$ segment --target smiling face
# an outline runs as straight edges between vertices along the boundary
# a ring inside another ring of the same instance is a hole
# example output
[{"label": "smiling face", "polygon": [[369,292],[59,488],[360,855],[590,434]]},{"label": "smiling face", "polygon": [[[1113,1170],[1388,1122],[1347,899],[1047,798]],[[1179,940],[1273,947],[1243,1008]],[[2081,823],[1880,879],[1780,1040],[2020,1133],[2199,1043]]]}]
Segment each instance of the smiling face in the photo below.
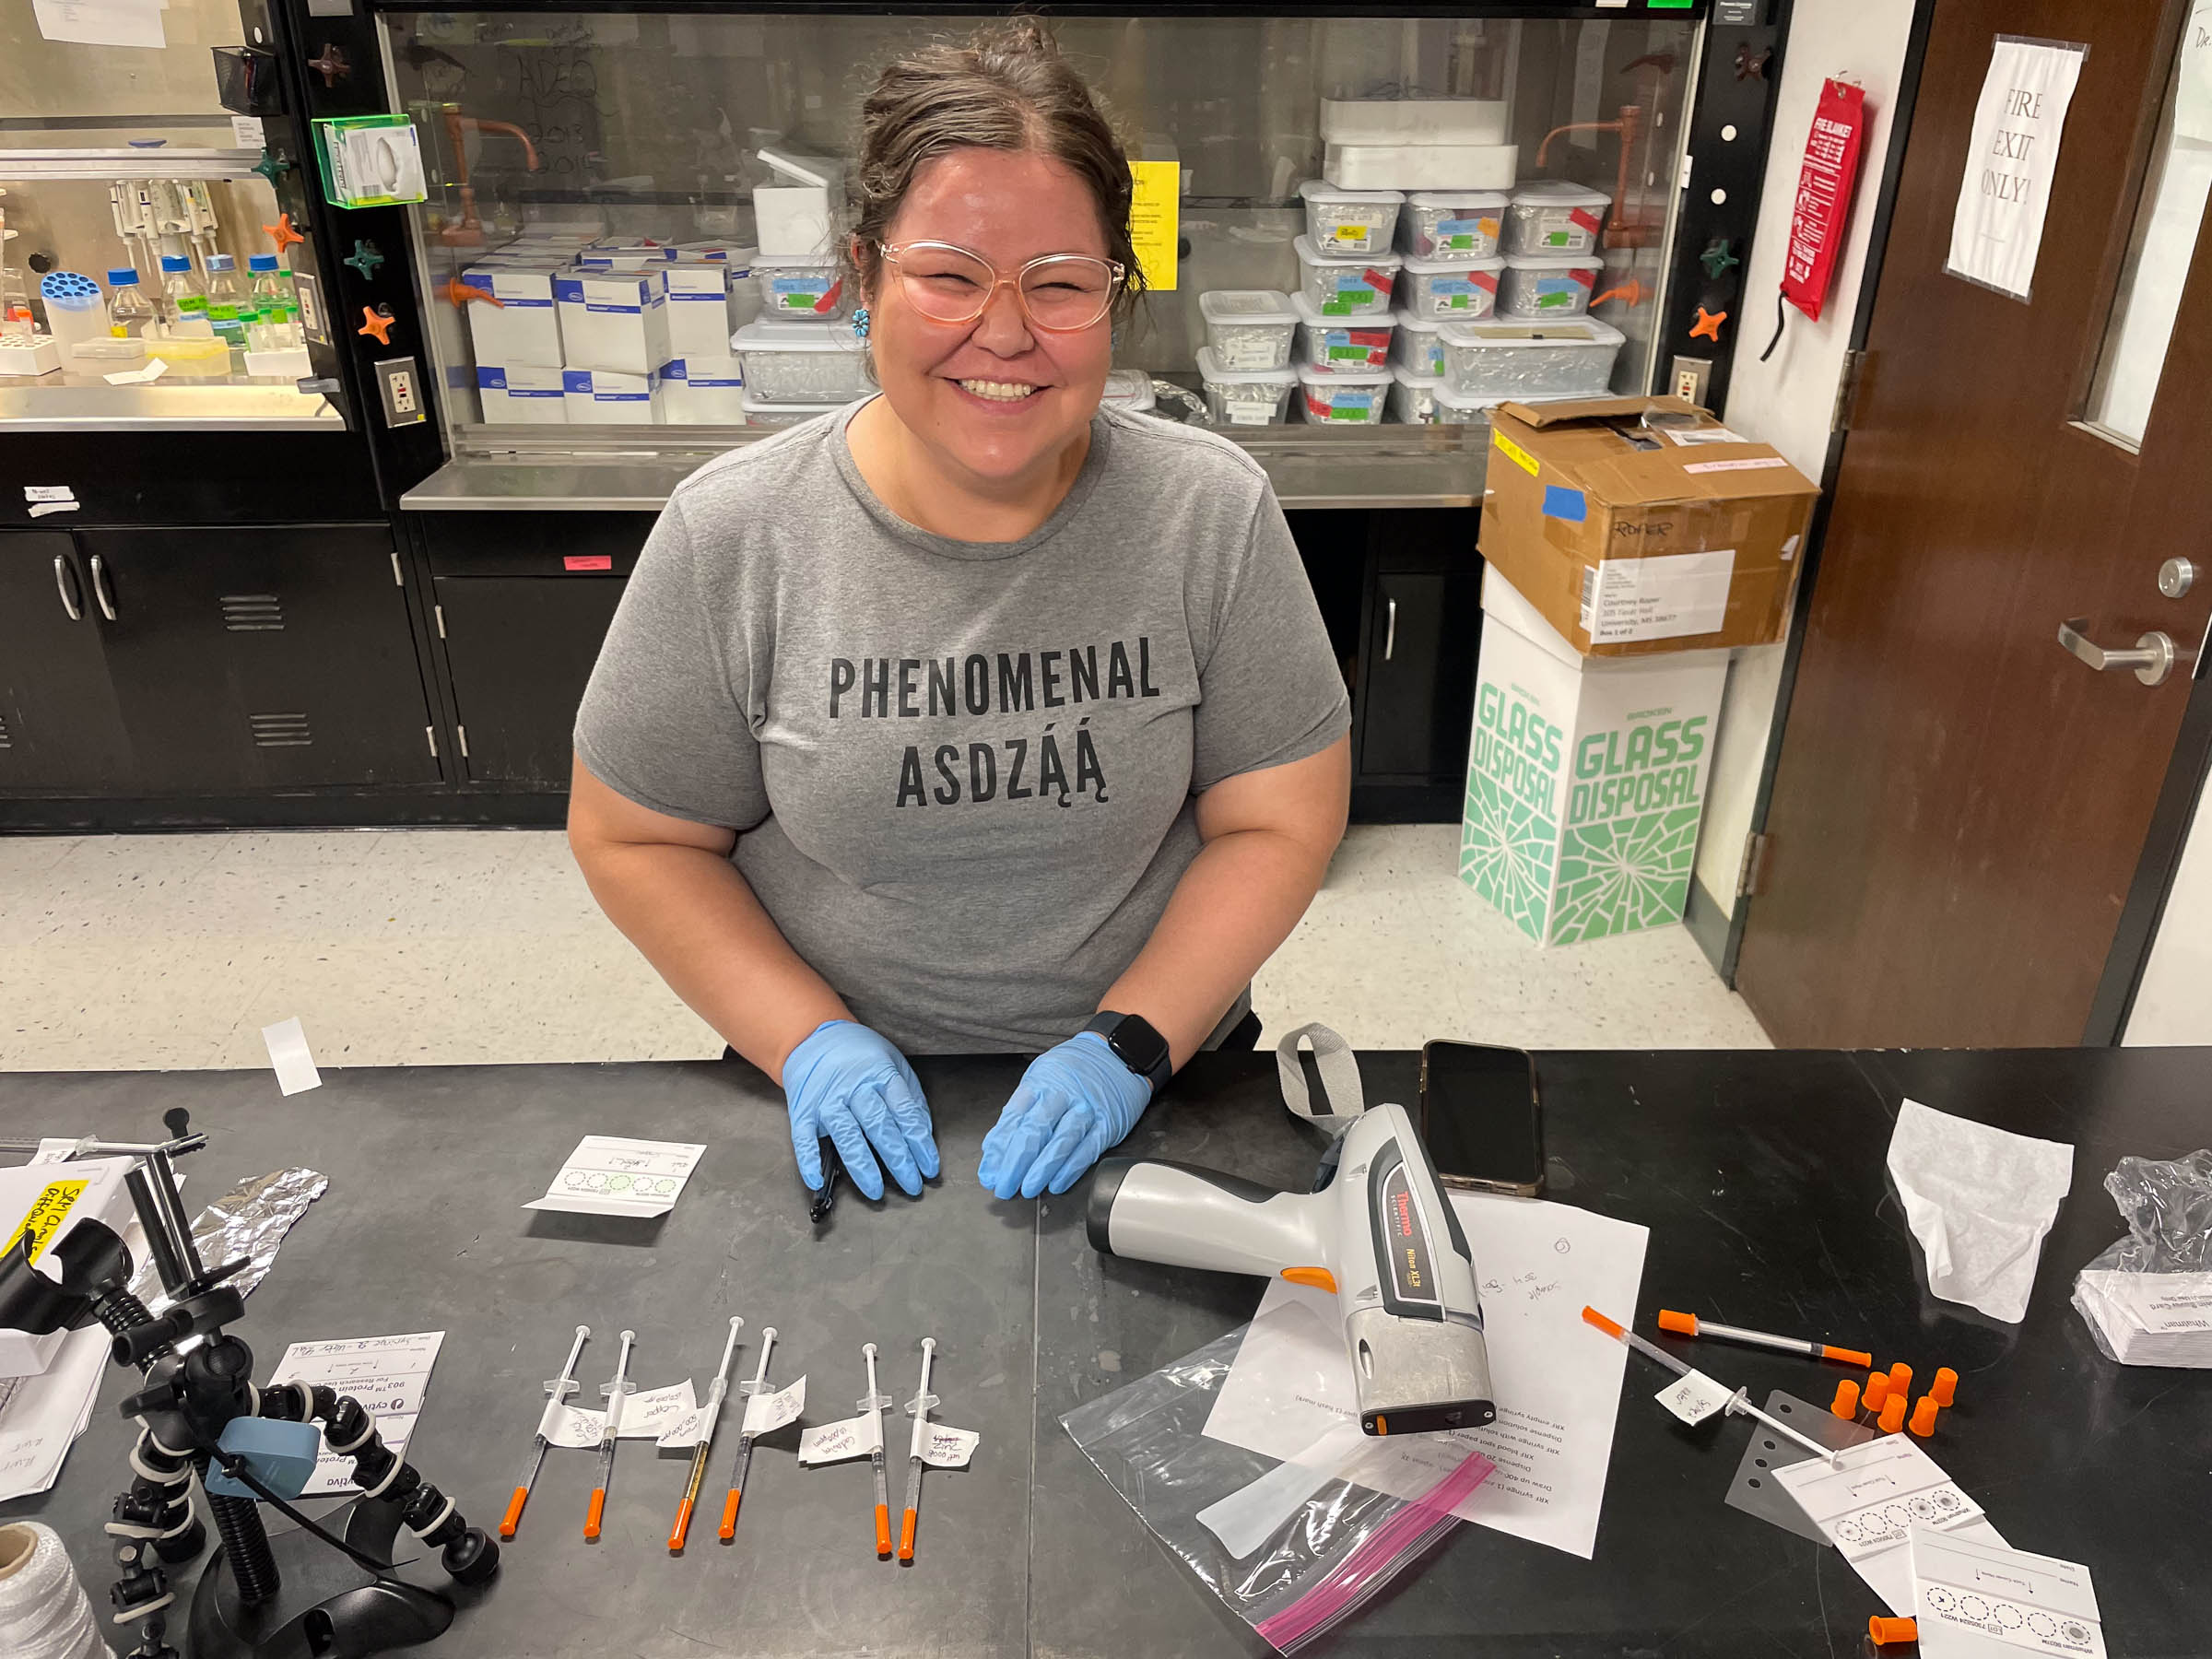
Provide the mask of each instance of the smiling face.
[{"label": "smiling face", "polygon": [[[899,421],[953,480],[991,489],[1017,488],[1052,473],[1083,435],[1100,403],[1112,355],[1109,318],[1072,334],[1032,328],[1010,288],[996,290],[982,316],[970,324],[947,324],[920,313],[909,300],[896,265],[884,261],[869,295],[869,341],[877,380]],[[882,240],[889,244],[942,241],[981,255],[1009,278],[1028,261],[1053,253],[1109,256],[1098,209],[1078,176],[1057,159],[1034,152],[969,147],[951,151],[923,165]]]}]

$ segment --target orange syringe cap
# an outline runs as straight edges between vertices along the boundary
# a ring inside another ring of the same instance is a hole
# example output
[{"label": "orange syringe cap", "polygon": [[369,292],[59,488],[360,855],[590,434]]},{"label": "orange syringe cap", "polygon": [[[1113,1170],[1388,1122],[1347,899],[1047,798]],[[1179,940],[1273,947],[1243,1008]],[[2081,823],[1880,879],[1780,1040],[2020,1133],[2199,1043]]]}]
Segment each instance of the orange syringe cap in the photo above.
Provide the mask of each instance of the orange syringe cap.
[{"label": "orange syringe cap", "polygon": [[1938,1409],[1938,1403],[1931,1394],[1923,1396],[1914,1406],[1908,1426],[1911,1431],[1918,1437],[1925,1438],[1933,1434]]},{"label": "orange syringe cap", "polygon": [[1857,1383],[1849,1378],[1839,1382],[1830,1409],[1833,1416],[1849,1420],[1855,1418],[1859,1406],[1860,1391]]},{"label": "orange syringe cap", "polygon": [[1944,1367],[1936,1371],[1931,1385],[1930,1395],[1938,1406],[1947,1408],[1953,1405],[1959,1374],[1951,1368]]},{"label": "orange syringe cap", "polygon": [[1917,1642],[1917,1626],[1914,1618],[1871,1616],[1869,1621],[1869,1638],[1877,1646]]},{"label": "orange syringe cap", "polygon": [[1888,1395],[1890,1386],[1888,1372],[1875,1370],[1869,1373],[1863,1391],[1863,1405],[1865,1409],[1877,1411],[1883,1406]]},{"label": "orange syringe cap", "polygon": [[1912,1368],[1907,1363],[1900,1361],[1893,1364],[1889,1369],[1889,1385],[1892,1393],[1900,1395],[1909,1394],[1913,1379]]},{"label": "orange syringe cap", "polygon": [[1688,1336],[1696,1336],[1699,1332],[1699,1321],[1695,1314],[1670,1310],[1661,1310],[1657,1316],[1657,1324],[1662,1330]]},{"label": "orange syringe cap", "polygon": [[1905,1425],[1908,1401],[1904,1393],[1892,1390],[1888,1396],[1879,1415],[1878,1427],[1883,1433],[1893,1434],[1901,1430]]}]

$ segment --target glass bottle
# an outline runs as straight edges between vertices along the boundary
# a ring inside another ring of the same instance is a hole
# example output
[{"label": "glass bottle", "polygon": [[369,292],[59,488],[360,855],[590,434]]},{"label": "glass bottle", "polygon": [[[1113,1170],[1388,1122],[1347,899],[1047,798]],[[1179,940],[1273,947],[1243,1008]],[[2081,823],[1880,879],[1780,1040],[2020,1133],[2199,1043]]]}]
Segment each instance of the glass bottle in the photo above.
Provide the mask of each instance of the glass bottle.
[{"label": "glass bottle", "polygon": [[109,306],[110,334],[114,338],[136,338],[141,336],[147,324],[155,321],[159,314],[157,308],[142,290],[137,272],[132,267],[121,267],[108,271],[108,280],[112,292]]},{"label": "glass bottle", "polygon": [[206,336],[213,333],[207,316],[206,292],[194,272],[189,256],[163,255],[160,262],[164,281],[159,309],[162,323],[171,335]]},{"label": "glass bottle", "polygon": [[277,351],[299,347],[303,342],[298,321],[297,299],[288,277],[273,254],[253,254],[249,257],[255,317],[248,331],[248,345],[256,351]]},{"label": "glass bottle", "polygon": [[246,345],[246,329],[253,315],[251,292],[236,271],[234,256],[220,253],[206,255],[206,263],[207,273],[206,312],[212,331],[235,349],[242,351]]}]

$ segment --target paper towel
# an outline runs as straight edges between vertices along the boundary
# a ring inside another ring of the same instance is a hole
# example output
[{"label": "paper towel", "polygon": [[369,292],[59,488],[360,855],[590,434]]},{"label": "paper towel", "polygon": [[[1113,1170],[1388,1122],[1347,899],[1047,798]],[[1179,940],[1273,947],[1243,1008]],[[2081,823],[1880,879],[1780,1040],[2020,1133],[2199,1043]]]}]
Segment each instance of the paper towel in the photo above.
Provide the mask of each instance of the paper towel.
[{"label": "paper towel", "polygon": [[2071,1182],[2073,1147],[2025,1136],[1935,1111],[1907,1098],[1901,1106],[1888,1154],[1888,1169],[1901,1195],[1909,1226],[1925,1252],[1930,1288],[1940,1299],[1965,1303],[1996,1319],[2018,1324],[2025,1315],[2042,1243]]}]

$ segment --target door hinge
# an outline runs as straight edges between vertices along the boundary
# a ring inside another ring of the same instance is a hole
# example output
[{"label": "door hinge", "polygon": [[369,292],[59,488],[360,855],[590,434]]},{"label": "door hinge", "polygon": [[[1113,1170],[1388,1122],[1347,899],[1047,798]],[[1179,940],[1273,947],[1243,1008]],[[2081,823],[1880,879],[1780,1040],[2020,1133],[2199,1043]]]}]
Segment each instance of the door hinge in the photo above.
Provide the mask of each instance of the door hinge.
[{"label": "door hinge", "polygon": [[438,750],[435,739],[434,727],[426,725],[425,729],[426,740],[430,756],[434,759],[438,758]]},{"label": "door hinge", "polygon": [[392,570],[395,586],[404,587],[404,580],[397,552],[394,550],[390,556]]},{"label": "door hinge", "polygon": [[457,723],[456,728],[460,757],[465,759],[469,759],[469,750],[465,725]]},{"label": "door hinge", "polygon": [[446,629],[443,618],[441,605],[433,605],[433,611],[438,635],[441,641],[447,638]]},{"label": "door hinge", "polygon": [[1736,888],[1736,898],[1759,897],[1763,877],[1771,838],[1763,832],[1754,832],[1747,836]]},{"label": "door hinge", "polygon": [[1844,355],[1831,413],[1830,432],[1849,430],[1854,419],[1859,394],[1865,380],[1865,372],[1869,353],[1863,349],[1849,349]]}]

